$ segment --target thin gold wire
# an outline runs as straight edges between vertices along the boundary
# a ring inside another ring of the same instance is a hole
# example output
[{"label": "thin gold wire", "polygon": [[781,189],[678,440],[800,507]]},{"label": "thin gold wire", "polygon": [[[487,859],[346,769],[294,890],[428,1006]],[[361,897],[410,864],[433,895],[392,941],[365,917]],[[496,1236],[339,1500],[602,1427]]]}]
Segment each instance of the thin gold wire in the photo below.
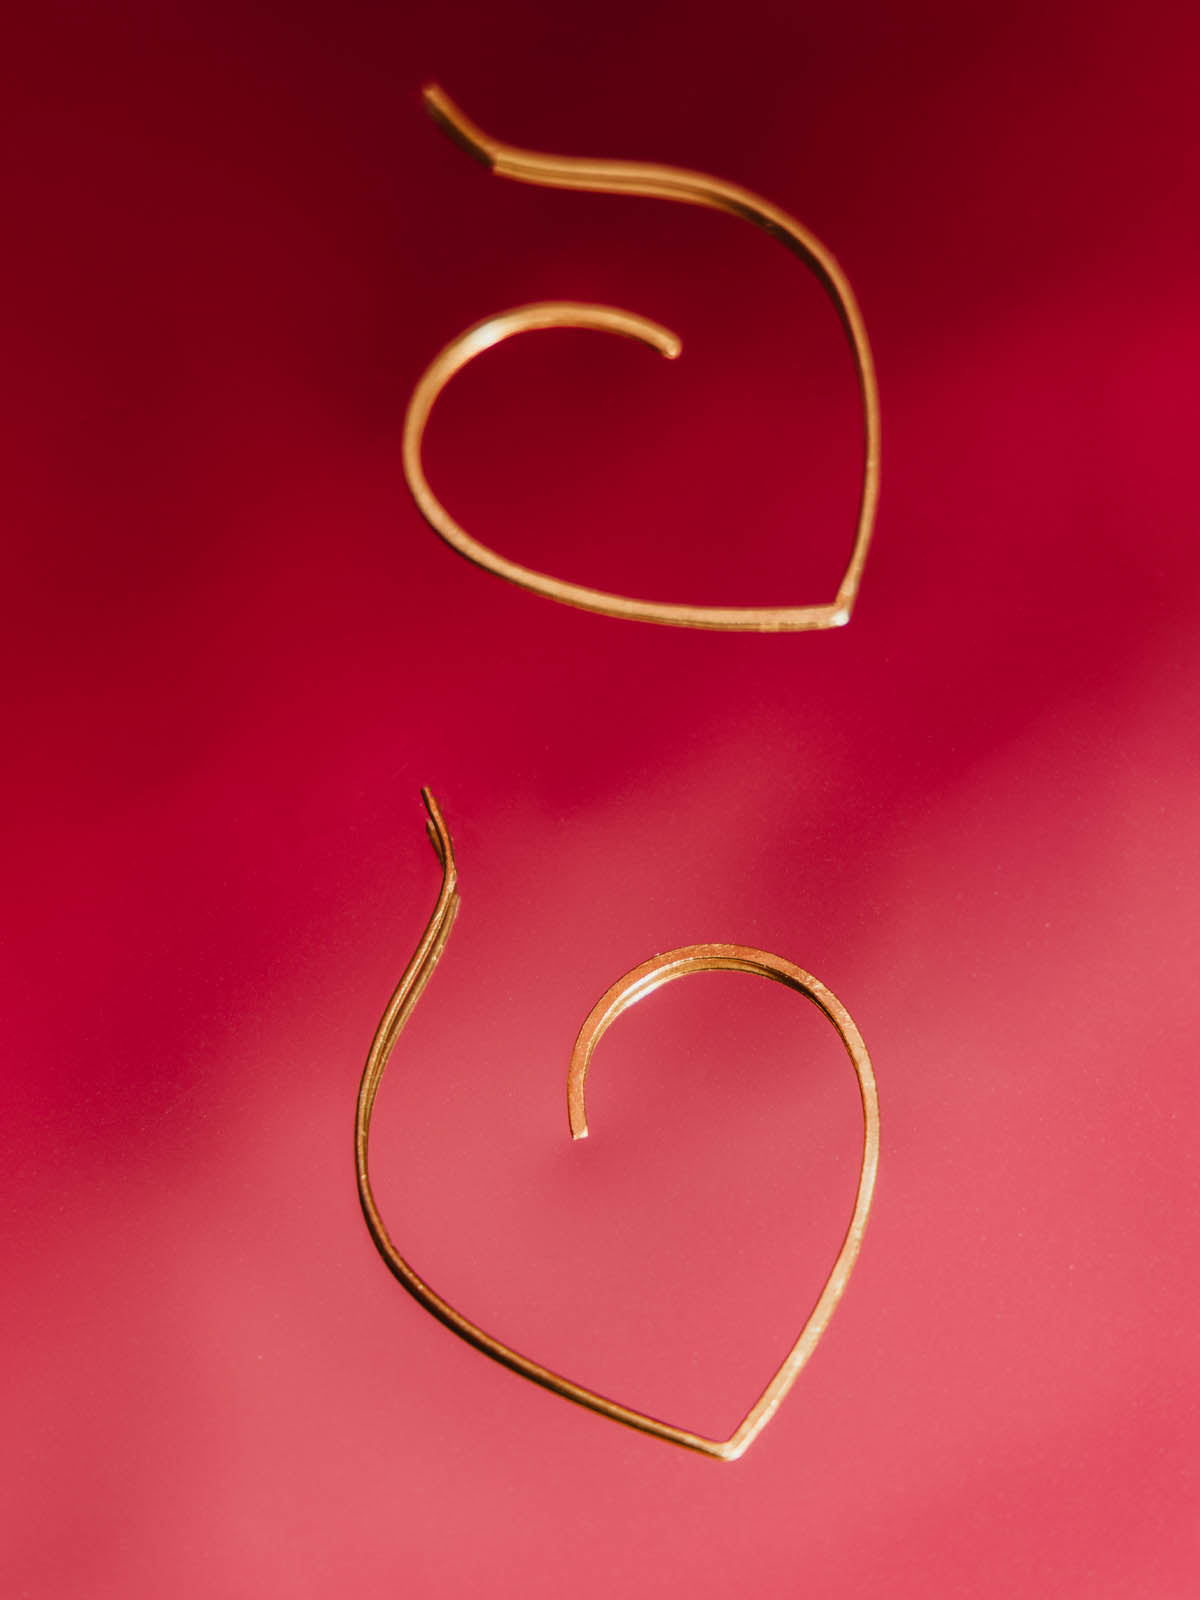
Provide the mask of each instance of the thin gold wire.
[{"label": "thin gold wire", "polygon": [[717,1440],[668,1423],[610,1399],[543,1366],[490,1335],[438,1295],[397,1250],[382,1219],[369,1177],[369,1137],[376,1099],[388,1061],[406,1023],[445,948],[460,903],[452,841],[436,800],[427,788],[422,790],[429,837],[443,871],[442,887],[428,925],[384,1013],[370,1047],[358,1095],[355,1124],[356,1175],[359,1198],[370,1235],[389,1269],[411,1296],[455,1334],[502,1365],[562,1397],[627,1426],[679,1446],[725,1461],[739,1458],[769,1422],[817,1346],[844,1291],[861,1245],[875,1188],[879,1151],[879,1110],[874,1076],[866,1047],[849,1013],[825,986],[791,962],[756,949],[728,944],[694,945],[654,957],[629,972],[607,991],[587,1017],[573,1048],[567,1079],[568,1118],[573,1139],[588,1137],[584,1083],[598,1041],[623,1012],[666,983],[696,972],[727,970],[754,974],[780,983],[811,1000],[834,1025],[853,1064],[861,1096],[864,1124],[863,1156],[853,1214],[833,1268],[802,1331],[760,1396],[728,1439]]},{"label": "thin gold wire", "polygon": [[570,158],[529,151],[501,143],[484,133],[436,86],[428,86],[423,95],[432,117],[455,141],[496,175],[539,186],[637,195],[720,209],[759,225],[811,267],[833,301],[851,346],[861,394],[865,437],[864,469],[854,545],[835,599],[827,604],[776,607],[703,606],[635,599],[561,580],[507,559],[468,534],[434,495],[422,468],[421,447],[426,424],[437,397],[450,379],[477,355],[517,333],[555,328],[586,328],[634,337],[672,360],[683,348],[677,336],[657,323],[616,308],[570,302],[541,302],[485,317],[447,344],[422,375],[410,400],[403,435],[404,470],[413,496],[426,520],[446,542],[473,563],[525,589],[580,608],[615,617],[676,626],[734,631],[782,632],[831,628],[849,622],[869,548],[879,493],[881,423],[876,377],[865,325],[850,284],[833,256],[813,234],[771,202],[741,187],[701,173],[641,162]]}]

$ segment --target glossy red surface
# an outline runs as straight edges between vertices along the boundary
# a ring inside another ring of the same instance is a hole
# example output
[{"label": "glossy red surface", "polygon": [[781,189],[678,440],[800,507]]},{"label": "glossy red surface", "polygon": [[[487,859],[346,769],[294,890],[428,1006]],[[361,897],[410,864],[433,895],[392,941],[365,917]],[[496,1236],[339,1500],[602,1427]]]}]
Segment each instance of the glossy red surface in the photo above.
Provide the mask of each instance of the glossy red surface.
[{"label": "glossy red surface", "polygon": [[[1197,1560],[1197,741],[1200,561],[1193,476],[1198,332],[1194,26],[1181,6],[633,7],[154,6],[30,10],[5,48],[4,260],[9,889],[14,933],[3,1080],[6,1450],[0,1592],[16,1597],[809,1595],[1178,1597],[1194,1591]],[[627,626],[531,598],[468,567],[424,528],[398,465],[406,395],[434,350],[485,312],[539,298],[601,299],[663,320],[685,338],[679,363],[592,334],[534,335],[483,358],[448,391],[429,432],[430,479],[467,528],[511,555],[570,577],[655,597],[753,603],[825,599],[848,550],[860,449],[853,375],[836,320],[811,277],[766,238],[729,219],[655,203],[535,191],[491,180],[424,121],[416,91],[434,77],[497,137],[562,152],[666,160],[734,178],[792,210],[836,252],[859,294],[879,364],[885,443],[882,513],[853,624],[833,634],[756,639]],[[594,1062],[587,1145],[567,1139],[564,1078],[574,1031],[607,985],[654,951],[714,939],[773,949],[816,973],[849,1007],[873,1052],[884,1114],[880,1186],[861,1261],[821,1350],[751,1454],[728,1468],[642,1439],[526,1385],[454,1340],[399,1290],[372,1249],[354,1200],[350,1118],[366,1043],[437,893],[417,796],[427,782],[441,799],[458,846],[464,906],[447,955],[398,1050],[378,1111],[377,1188],[397,1241],[435,1286],[510,1343],[622,1399],[708,1431],[734,1425],[807,1315],[849,1213],[858,1156],[854,1076],[817,1013],[775,987],[721,974],[673,986],[614,1027]]]}]

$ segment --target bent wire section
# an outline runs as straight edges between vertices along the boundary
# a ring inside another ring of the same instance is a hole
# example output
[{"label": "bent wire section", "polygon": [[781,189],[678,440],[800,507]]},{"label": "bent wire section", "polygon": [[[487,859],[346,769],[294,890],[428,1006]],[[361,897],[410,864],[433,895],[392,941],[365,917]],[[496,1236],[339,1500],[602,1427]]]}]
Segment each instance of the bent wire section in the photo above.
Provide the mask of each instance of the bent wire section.
[{"label": "bent wire section", "polygon": [[416,502],[427,521],[446,542],[475,564],[524,588],[562,602],[615,617],[678,626],[735,631],[779,632],[821,629],[842,625],[851,617],[870,543],[879,493],[881,429],[877,383],[865,325],[850,284],[832,254],[807,229],[771,202],[741,187],[701,173],[643,162],[571,158],[524,150],[493,139],[468,119],[438,86],[428,86],[423,97],[434,120],[461,146],[496,175],[539,186],[659,198],[725,211],[764,228],[812,269],[833,302],[851,346],[862,400],[865,440],[864,468],[854,545],[836,596],[831,603],[804,606],[740,607],[705,606],[635,599],[557,579],[505,558],[468,534],[435,497],[422,470],[421,445],[427,420],[441,388],[474,356],[518,332],[557,327],[591,328],[635,337],[673,358],[682,348],[675,334],[633,314],[614,308],[552,301],[519,308],[483,319],[450,342],[430,364],[416,386],[406,416],[403,441],[404,470]]},{"label": "bent wire section", "polygon": [[588,1136],[583,1090],[589,1063],[601,1036],[623,1012],[666,982],[700,971],[727,970],[749,973],[779,982],[815,1003],[836,1028],[856,1072],[864,1119],[863,1155],[853,1215],[833,1268],[802,1331],[752,1408],[729,1439],[717,1440],[665,1422],[599,1394],[543,1366],[496,1339],[449,1304],[429,1286],[397,1249],[378,1210],[369,1175],[369,1136],[377,1094],[390,1057],[405,1024],[445,948],[459,903],[453,847],[446,824],[431,791],[422,789],[429,836],[443,870],[442,887],[430,921],[384,1013],[370,1047],[358,1095],[355,1124],[355,1156],[358,1193],[368,1230],[386,1265],[411,1296],[455,1334],[492,1359],[562,1397],[627,1426],[688,1449],[725,1461],[739,1458],[774,1414],[816,1347],[844,1291],[861,1245],[875,1186],[879,1152],[879,1110],[873,1070],[862,1038],[845,1008],[819,981],[784,959],[749,947],[719,944],[690,946],[655,957],[634,969],[609,989],[589,1014],[574,1046],[568,1076],[568,1124],[575,1139]]}]

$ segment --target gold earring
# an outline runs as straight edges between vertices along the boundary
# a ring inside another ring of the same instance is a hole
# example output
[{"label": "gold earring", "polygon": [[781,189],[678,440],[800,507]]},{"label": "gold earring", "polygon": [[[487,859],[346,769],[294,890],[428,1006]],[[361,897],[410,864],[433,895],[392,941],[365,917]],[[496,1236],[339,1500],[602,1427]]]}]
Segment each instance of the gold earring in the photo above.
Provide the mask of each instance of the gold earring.
[{"label": "gold earring", "polygon": [[671,359],[681,352],[678,336],[648,319],[615,308],[569,302],[545,302],[501,312],[480,321],[450,342],[435,358],[416,385],[406,416],[403,439],[404,470],[413,496],[426,520],[447,543],[475,564],[519,586],[570,605],[616,617],[677,626],[735,631],[777,632],[822,629],[846,624],[851,616],[869,547],[880,486],[880,412],[874,368],[865,326],[850,285],[833,256],[808,230],[772,203],[736,185],[700,173],[641,162],[569,158],[523,150],[492,139],[469,120],[437,86],[423,91],[428,110],[453,139],[497,175],[534,185],[652,197],[723,210],[758,224],[809,265],[832,299],[850,343],[861,391],[865,437],[864,470],[854,546],[836,596],[831,603],[780,607],[700,606],[635,599],[560,580],[505,558],[471,536],[449,515],[429,486],[421,461],[422,436],[436,398],[451,377],[476,355],[518,332],[556,328],[584,328],[623,334],[641,341]]},{"label": "gold earring", "polygon": [[369,1137],[375,1101],[387,1064],[404,1026],[444,950],[460,902],[451,837],[433,795],[423,789],[428,833],[444,873],[441,891],[426,930],[381,1019],[367,1057],[356,1106],[355,1149],[358,1192],[367,1227],[385,1263],[406,1290],[446,1327],[489,1357],[560,1396],[656,1438],[723,1460],[738,1459],[772,1418],[820,1340],[845,1289],[861,1245],[875,1186],[879,1149],[879,1110],[874,1076],[865,1045],[847,1010],[819,981],[784,959],[747,947],[720,944],[691,946],[654,957],[633,970],[611,987],[591,1011],[575,1042],[568,1074],[568,1116],[573,1139],[588,1136],[584,1096],[586,1076],[593,1051],[604,1033],[623,1012],[665,983],[698,971],[729,970],[755,974],[780,983],[811,999],[834,1025],[854,1066],[863,1108],[864,1144],[857,1194],[850,1224],[828,1279],[798,1338],[758,1399],[729,1439],[716,1440],[667,1423],[605,1397],[529,1359],[493,1337],[441,1298],[406,1261],[391,1239],[374,1198],[368,1167]]}]

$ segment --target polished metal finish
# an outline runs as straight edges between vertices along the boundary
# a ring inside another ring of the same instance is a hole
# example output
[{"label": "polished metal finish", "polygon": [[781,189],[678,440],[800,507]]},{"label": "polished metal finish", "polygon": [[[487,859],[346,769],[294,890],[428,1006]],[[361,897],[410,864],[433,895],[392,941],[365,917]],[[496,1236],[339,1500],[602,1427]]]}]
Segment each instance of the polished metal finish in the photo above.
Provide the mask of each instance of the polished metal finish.
[{"label": "polished metal finish", "polygon": [[566,302],[546,302],[497,313],[477,323],[449,343],[425,370],[413,393],[405,420],[403,444],[404,473],[425,520],[455,549],[481,567],[524,588],[562,602],[615,617],[679,626],[736,631],[778,632],[820,629],[843,625],[851,617],[870,543],[879,491],[880,461],[880,413],[875,373],[865,326],[850,284],[830,252],[796,220],[770,202],[741,187],[701,173],[641,162],[569,158],[523,150],[494,140],[473,124],[436,85],[423,91],[428,110],[453,139],[496,175],[542,186],[644,196],[724,210],[761,226],[808,264],[830,296],[849,339],[861,391],[865,436],[864,471],[854,544],[836,597],[826,604],[742,607],[692,605],[636,599],[561,580],[511,561],[471,536],[451,517],[431,489],[422,467],[421,444],[430,412],[444,385],[474,356],[518,332],[569,327],[614,332],[636,338],[672,359],[680,353],[680,339],[662,326],[617,308]]},{"label": "polished metal finish", "polygon": [[857,1076],[864,1118],[863,1155],[855,1204],[849,1227],[827,1281],[800,1334],[761,1395],[729,1439],[716,1440],[657,1419],[605,1397],[529,1359],[493,1337],[441,1298],[405,1260],[391,1239],[374,1198],[368,1168],[369,1135],[376,1098],[388,1061],[406,1022],[444,949],[459,905],[452,841],[434,797],[427,788],[422,793],[428,815],[427,830],[443,871],[442,888],[428,926],[383,1015],[370,1048],[358,1096],[355,1129],[356,1171],[359,1197],[371,1237],[390,1270],[410,1294],[448,1328],[489,1357],[568,1400],[657,1438],[725,1461],[740,1457],[775,1413],[820,1340],[843,1293],[861,1245],[875,1185],[879,1150],[879,1109],[873,1071],[863,1040],[845,1008],[820,982],[787,960],[752,948],[722,944],[695,945],[659,955],[635,968],[607,991],[585,1020],[572,1052],[567,1085],[569,1126],[574,1139],[588,1136],[584,1094],[587,1070],[598,1041],[623,1012],[665,983],[696,972],[726,970],[750,973],[776,981],[813,1001],[837,1029]]}]

